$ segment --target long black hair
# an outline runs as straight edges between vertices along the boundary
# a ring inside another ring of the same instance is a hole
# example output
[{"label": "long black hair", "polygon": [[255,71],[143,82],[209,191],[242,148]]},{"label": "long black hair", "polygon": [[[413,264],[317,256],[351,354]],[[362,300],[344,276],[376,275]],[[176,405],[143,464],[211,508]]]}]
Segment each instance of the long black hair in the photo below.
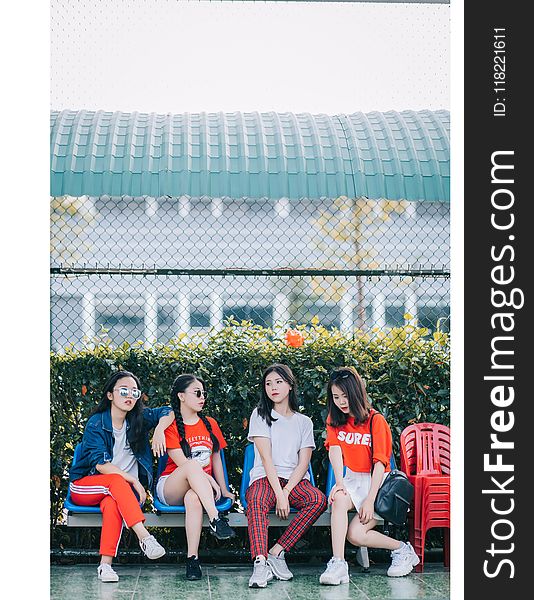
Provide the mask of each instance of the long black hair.
[{"label": "long black hair", "polygon": [[[368,400],[364,381],[354,367],[342,367],[332,372],[327,386],[327,404],[328,414],[327,425],[334,427],[338,427],[347,423],[349,416],[352,415],[356,424],[363,424],[369,417],[371,407]],[[338,408],[333,399],[332,386],[334,385],[339,388],[346,394],[348,400],[349,414],[345,413]]]},{"label": "long black hair", "polygon": [[292,371],[287,365],[276,363],[266,368],[262,376],[262,381],[260,393],[260,399],[257,407],[258,415],[266,421],[269,427],[272,425],[272,422],[278,420],[272,418],[271,414],[274,404],[267,395],[265,387],[266,378],[270,373],[275,372],[292,387],[289,392],[288,404],[291,411],[296,412],[300,412],[297,397],[297,381]]},{"label": "long black hair", "polygon": [[[141,396],[135,403],[131,411],[127,412],[126,419],[130,427],[130,433],[129,440],[133,453],[141,452],[146,442],[146,434],[144,426],[143,412],[145,407]],[[135,381],[139,390],[141,390],[140,381],[137,376],[128,371],[121,370],[114,373],[109,377],[104,386],[101,398],[98,404],[91,412],[89,416],[109,410],[111,406],[111,401],[108,397],[108,393],[112,394],[118,380],[129,377]]]},{"label": "long black hair", "polygon": [[[170,394],[170,403],[174,412],[176,425],[180,436],[180,446],[186,457],[190,458],[192,454],[190,446],[185,436],[185,427],[180,408],[181,403],[177,394],[185,391],[194,381],[200,382],[205,389],[205,382],[199,377],[192,374],[182,374],[177,377],[173,383]],[[201,411],[197,413],[199,417],[203,422],[209,432],[213,445],[213,452],[218,452],[220,448],[219,442],[212,430],[211,424],[205,415]]]}]

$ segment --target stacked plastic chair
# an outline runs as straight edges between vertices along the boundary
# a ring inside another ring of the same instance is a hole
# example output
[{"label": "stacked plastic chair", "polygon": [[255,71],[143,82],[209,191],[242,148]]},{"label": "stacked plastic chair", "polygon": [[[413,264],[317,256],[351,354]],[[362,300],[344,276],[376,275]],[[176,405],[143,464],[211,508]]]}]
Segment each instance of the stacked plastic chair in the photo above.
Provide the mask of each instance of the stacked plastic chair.
[{"label": "stacked plastic chair", "polygon": [[444,425],[433,423],[419,423],[405,427],[400,437],[401,469],[405,472],[415,488],[412,510],[409,514],[409,535],[410,541],[421,561],[415,570],[421,572],[424,567],[424,552],[426,533],[429,529],[437,527],[444,528],[444,564],[449,567],[450,555],[450,429]]}]

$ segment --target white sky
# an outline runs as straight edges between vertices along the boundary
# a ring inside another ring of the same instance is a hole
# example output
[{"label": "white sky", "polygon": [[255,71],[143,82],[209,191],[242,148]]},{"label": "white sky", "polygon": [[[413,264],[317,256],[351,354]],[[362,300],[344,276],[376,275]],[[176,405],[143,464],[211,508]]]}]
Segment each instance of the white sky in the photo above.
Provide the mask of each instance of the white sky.
[{"label": "white sky", "polygon": [[356,111],[449,108],[450,42],[450,9],[449,5],[421,4],[265,2],[210,2],[163,0],[51,0],[51,109],[96,109],[153,112],[241,111],[266,110],[320,113],[352,112]]}]

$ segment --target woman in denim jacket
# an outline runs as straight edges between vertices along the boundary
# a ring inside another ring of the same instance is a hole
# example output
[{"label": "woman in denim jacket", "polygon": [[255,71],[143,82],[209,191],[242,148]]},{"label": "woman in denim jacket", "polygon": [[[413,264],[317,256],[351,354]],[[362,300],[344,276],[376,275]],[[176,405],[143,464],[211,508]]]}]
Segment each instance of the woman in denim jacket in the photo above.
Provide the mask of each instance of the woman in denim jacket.
[{"label": "woman in denim jacket", "polygon": [[165,453],[165,438],[164,431],[174,420],[174,414],[170,407],[148,408],[142,403],[139,378],[127,371],[118,371],[109,378],[105,385],[101,400],[88,419],[83,436],[80,458],[71,468],[69,476],[71,497],[76,504],[88,506],[99,505],[102,512],[102,528],[100,546],[101,561],[97,571],[99,579],[104,582],[118,582],[118,576],[111,566],[113,557],[116,556],[124,522],[137,535],[142,550],[148,558],[155,559],[165,555],[165,550],[147,530],[143,523],[145,518],[140,507],[146,499],[145,487],[151,488],[153,480],[151,452],[148,437],[149,430],[155,428],[151,449],[157,457]]}]

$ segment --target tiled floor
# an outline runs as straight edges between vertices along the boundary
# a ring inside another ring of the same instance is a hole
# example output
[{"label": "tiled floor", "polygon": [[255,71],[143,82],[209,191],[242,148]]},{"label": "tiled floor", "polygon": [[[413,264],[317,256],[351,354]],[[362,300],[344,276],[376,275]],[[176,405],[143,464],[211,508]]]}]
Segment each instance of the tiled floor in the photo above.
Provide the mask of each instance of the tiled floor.
[{"label": "tiled floor", "polygon": [[96,575],[96,565],[51,566],[51,600],[240,600],[245,598],[263,600],[409,600],[421,599],[436,600],[449,600],[449,573],[441,565],[433,564],[425,565],[425,572],[421,574],[413,572],[408,576],[401,578],[389,578],[386,574],[387,565],[372,565],[370,573],[362,573],[358,567],[351,567],[351,580],[349,584],[337,586],[321,586],[317,580],[323,566],[315,565],[290,565],[295,577],[293,581],[281,582],[274,580],[264,589],[248,589],[248,581],[251,571],[251,565],[233,565],[223,566],[207,565],[203,567],[204,576],[201,581],[191,582],[184,580],[185,568],[183,564],[173,565],[164,564],[148,565],[117,565],[116,570],[121,577],[118,583],[100,583]]}]

